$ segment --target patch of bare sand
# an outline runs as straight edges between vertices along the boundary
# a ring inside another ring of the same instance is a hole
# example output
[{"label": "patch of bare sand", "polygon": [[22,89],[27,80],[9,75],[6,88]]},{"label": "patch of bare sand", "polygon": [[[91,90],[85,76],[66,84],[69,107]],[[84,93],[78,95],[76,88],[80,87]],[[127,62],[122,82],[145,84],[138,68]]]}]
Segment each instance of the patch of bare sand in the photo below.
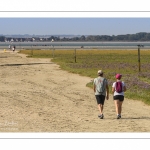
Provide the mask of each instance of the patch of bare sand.
[{"label": "patch of bare sand", "polygon": [[110,99],[105,101],[104,112],[105,117],[102,121],[97,117],[98,113],[97,105],[94,94],[92,89],[86,87],[86,83],[90,82],[92,79],[88,77],[84,77],[76,74],[69,73],[60,69],[58,65],[52,63],[50,59],[26,58],[26,55],[10,52],[4,52],[0,51],[0,84],[1,82],[0,91],[0,132],[150,132],[150,107],[139,101],[130,100],[125,98],[125,100],[123,104],[122,119],[118,120],[116,118],[115,108],[112,96],[110,93]]}]

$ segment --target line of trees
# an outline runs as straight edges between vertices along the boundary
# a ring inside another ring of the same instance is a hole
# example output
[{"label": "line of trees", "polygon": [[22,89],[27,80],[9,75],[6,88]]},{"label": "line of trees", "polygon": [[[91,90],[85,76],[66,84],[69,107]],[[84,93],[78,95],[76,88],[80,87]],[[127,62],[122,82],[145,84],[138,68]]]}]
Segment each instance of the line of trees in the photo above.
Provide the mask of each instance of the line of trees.
[{"label": "line of trees", "polygon": [[134,34],[118,35],[114,36],[116,35],[108,36],[110,35],[100,35],[92,36],[92,35],[85,37],[86,36],[81,36],[79,39],[79,40],[84,41],[150,41],[150,33],[142,32]]},{"label": "line of trees", "polygon": [[[106,35],[93,35],[85,36],[83,35],[79,37],[75,37],[69,38],[67,37],[61,38],[58,36],[59,37],[52,36],[48,38],[33,37],[31,38],[13,38],[13,41],[19,42],[20,41],[24,42],[27,41],[42,41],[40,42],[49,41],[53,41],[51,40],[58,41],[150,41],[150,33],[142,32],[134,34],[119,35],[115,35],[117,36],[113,35],[112,36]],[[10,41],[12,38],[11,37],[7,38],[4,36],[0,36],[0,40],[1,42]]]}]

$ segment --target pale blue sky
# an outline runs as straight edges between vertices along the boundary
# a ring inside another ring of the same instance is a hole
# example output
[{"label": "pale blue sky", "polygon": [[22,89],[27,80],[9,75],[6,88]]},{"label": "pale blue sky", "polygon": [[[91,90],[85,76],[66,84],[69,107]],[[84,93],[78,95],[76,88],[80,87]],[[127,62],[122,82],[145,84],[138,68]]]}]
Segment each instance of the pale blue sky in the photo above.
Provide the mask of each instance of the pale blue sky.
[{"label": "pale blue sky", "polygon": [[33,35],[31,34],[41,35],[45,35],[64,34],[85,35],[109,35],[130,34],[134,34],[140,32],[150,32],[150,18],[0,18],[0,34],[5,34],[3,35],[12,34],[28,34]]}]

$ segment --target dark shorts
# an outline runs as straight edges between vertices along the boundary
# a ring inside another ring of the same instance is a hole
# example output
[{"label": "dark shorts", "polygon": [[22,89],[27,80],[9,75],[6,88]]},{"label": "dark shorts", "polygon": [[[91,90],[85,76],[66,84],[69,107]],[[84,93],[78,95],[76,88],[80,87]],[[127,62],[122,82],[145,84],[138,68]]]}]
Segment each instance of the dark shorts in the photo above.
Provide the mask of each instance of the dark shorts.
[{"label": "dark shorts", "polygon": [[124,100],[124,96],[122,95],[116,95],[112,98],[115,100],[123,101]]},{"label": "dark shorts", "polygon": [[104,95],[95,95],[97,102],[97,104],[101,104],[104,105],[105,97]]}]

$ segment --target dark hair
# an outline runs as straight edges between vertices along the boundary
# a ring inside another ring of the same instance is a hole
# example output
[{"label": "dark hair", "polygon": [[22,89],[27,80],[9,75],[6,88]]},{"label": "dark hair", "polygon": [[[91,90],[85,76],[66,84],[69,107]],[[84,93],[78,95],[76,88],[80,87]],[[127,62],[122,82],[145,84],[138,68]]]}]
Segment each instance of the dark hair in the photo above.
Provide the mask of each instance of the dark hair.
[{"label": "dark hair", "polygon": [[103,76],[103,73],[99,74],[101,73],[98,73],[99,76]]}]

